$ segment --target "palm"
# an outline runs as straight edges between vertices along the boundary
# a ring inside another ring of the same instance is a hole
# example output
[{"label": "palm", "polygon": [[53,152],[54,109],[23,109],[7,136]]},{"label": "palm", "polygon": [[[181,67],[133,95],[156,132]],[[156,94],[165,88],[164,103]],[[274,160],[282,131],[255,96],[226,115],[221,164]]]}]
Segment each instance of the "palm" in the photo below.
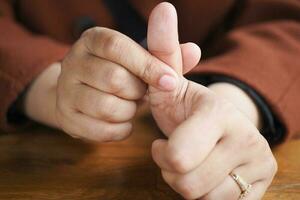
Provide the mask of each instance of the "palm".
[{"label": "palm", "polygon": [[167,135],[168,135],[176,128],[176,124],[180,124],[186,117],[186,112],[190,109],[185,106],[188,105],[184,102],[186,101],[184,97],[185,96],[186,88],[178,89],[178,91],[174,92],[161,92],[157,90],[154,88],[150,88],[150,103],[152,114],[161,130]]},{"label": "palm", "polygon": [[195,113],[200,106],[202,96],[208,91],[208,89],[200,85],[193,82],[189,81],[182,77],[182,81],[181,86],[176,92],[168,93],[156,91],[155,87],[150,89],[150,103],[152,114],[160,129],[164,132],[166,136],[169,136],[174,130],[179,125],[188,118]]}]

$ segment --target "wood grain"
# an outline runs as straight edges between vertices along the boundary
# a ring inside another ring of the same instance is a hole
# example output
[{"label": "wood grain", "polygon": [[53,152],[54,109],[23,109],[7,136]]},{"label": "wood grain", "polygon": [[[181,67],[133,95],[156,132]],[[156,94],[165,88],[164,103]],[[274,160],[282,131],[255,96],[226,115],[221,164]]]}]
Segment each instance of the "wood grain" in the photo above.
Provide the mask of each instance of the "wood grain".
[{"label": "wood grain", "polygon": [[[149,115],[141,113],[136,120],[135,127],[132,136],[123,142],[102,144],[90,144],[70,138],[61,132],[40,126],[36,126],[20,132],[5,134],[0,134],[0,200],[7,200],[35,199],[50,200],[67,199],[78,200],[105,200],[109,199],[120,200],[132,200],[136,199],[147,200],[157,199],[162,200],[182,199],[164,183],[161,177],[160,172],[153,162],[150,153],[151,144],[154,139],[162,137]],[[277,175],[271,187],[265,196],[264,200],[300,200],[300,141],[292,141],[274,149],[280,167]]]}]

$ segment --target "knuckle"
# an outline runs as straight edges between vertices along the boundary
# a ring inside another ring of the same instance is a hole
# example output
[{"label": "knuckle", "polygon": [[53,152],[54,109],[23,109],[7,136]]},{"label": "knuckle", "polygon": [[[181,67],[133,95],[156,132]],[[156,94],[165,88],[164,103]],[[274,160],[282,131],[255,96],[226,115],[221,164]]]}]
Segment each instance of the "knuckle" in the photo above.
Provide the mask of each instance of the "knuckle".
[{"label": "knuckle", "polygon": [[258,134],[252,131],[249,131],[245,134],[244,141],[246,144],[246,146],[252,148],[250,147],[254,147],[260,144],[260,137],[259,139]]},{"label": "knuckle", "polygon": [[111,68],[108,73],[107,75],[108,83],[109,81],[109,86],[113,93],[118,93],[124,89],[124,83],[128,78],[128,73],[124,68],[120,67],[116,68]]},{"label": "knuckle", "polygon": [[[114,31],[110,29],[102,27],[94,27],[85,31],[82,35],[80,39],[80,40],[84,45],[88,51],[94,54],[98,54],[98,52],[102,52],[100,53],[101,55],[100,56],[106,57],[107,55],[111,55],[111,53],[112,53],[116,52],[114,51],[120,40],[119,39],[118,34]],[[107,53],[105,52],[110,53],[110,54],[105,54]]]},{"label": "knuckle", "polygon": [[146,59],[146,61],[145,66],[141,68],[140,76],[143,77],[141,78],[146,80],[150,78],[148,77],[154,76],[152,75],[156,72],[153,70],[157,69],[158,64],[156,63],[155,58],[153,58],[150,56],[149,55]]},{"label": "knuckle", "polygon": [[81,34],[81,38],[79,39],[92,39],[93,42],[93,39],[97,39],[96,35],[97,37],[99,34],[99,36],[104,33],[105,33],[106,28],[100,27],[94,27],[90,28],[86,30]]},{"label": "knuckle", "polygon": [[104,52],[104,57],[109,58],[115,58],[116,60],[120,60],[121,55],[122,56],[125,49],[122,44],[122,37],[118,34],[114,32],[107,32],[102,38],[101,42],[97,43],[100,44]]},{"label": "knuckle", "polygon": [[93,49],[93,44],[97,44],[99,41],[97,40],[101,40],[102,37],[101,37],[103,30],[102,32],[102,28],[98,27],[95,27],[88,29],[82,33],[82,34],[78,42],[78,43],[82,44],[86,47],[87,51],[92,52],[90,53],[94,52]]},{"label": "knuckle", "polygon": [[185,152],[181,150],[179,150],[173,147],[168,146],[167,153],[167,162],[172,166],[173,166],[176,171],[177,172],[183,174],[189,172],[191,169],[191,160],[190,160]]},{"label": "knuckle", "polygon": [[237,148],[246,148],[256,150],[258,150],[258,148],[261,144],[262,143],[261,140],[259,133],[258,133],[255,131],[247,129],[248,130],[245,130],[243,135],[240,137],[239,138],[239,142],[236,143]]},{"label": "knuckle", "polygon": [[267,140],[259,133],[257,135],[258,137],[256,146],[256,150],[260,152],[261,154],[259,155],[264,156],[270,157],[268,156],[270,156],[271,153],[272,155],[271,149]]},{"label": "knuckle", "polygon": [[269,176],[272,177],[276,174],[278,169],[278,165],[276,160],[272,155],[270,158],[266,159],[265,164],[266,169],[268,169],[269,174],[270,172]]}]

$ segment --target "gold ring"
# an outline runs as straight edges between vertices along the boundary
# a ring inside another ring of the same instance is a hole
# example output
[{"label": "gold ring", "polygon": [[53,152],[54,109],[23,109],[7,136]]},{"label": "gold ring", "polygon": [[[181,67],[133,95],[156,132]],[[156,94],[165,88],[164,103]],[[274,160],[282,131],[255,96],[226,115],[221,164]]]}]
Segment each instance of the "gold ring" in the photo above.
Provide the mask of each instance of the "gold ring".
[{"label": "gold ring", "polygon": [[243,180],[240,176],[232,172],[230,174],[231,178],[232,177],[239,187],[241,191],[241,193],[239,197],[239,200],[241,200],[245,198],[249,193],[251,188],[252,188],[252,185],[247,183],[247,182]]}]

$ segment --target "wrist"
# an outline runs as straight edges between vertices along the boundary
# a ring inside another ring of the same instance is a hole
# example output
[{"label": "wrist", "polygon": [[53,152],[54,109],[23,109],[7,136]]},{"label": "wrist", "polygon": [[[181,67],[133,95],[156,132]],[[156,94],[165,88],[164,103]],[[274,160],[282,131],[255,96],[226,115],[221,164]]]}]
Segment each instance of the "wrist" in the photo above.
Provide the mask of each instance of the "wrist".
[{"label": "wrist", "polygon": [[241,112],[247,116],[250,121],[259,129],[261,129],[261,115],[257,106],[255,103],[248,94],[238,87],[232,84],[223,82],[218,82],[220,83],[215,83],[208,86],[208,88],[214,92],[219,96],[226,99],[227,100],[236,106]]},{"label": "wrist", "polygon": [[28,89],[24,97],[23,108],[25,115],[29,118],[33,120],[52,127],[58,127],[56,120],[55,110],[56,104],[56,89],[58,77],[60,73],[60,63],[54,63],[44,70],[32,83]]}]

